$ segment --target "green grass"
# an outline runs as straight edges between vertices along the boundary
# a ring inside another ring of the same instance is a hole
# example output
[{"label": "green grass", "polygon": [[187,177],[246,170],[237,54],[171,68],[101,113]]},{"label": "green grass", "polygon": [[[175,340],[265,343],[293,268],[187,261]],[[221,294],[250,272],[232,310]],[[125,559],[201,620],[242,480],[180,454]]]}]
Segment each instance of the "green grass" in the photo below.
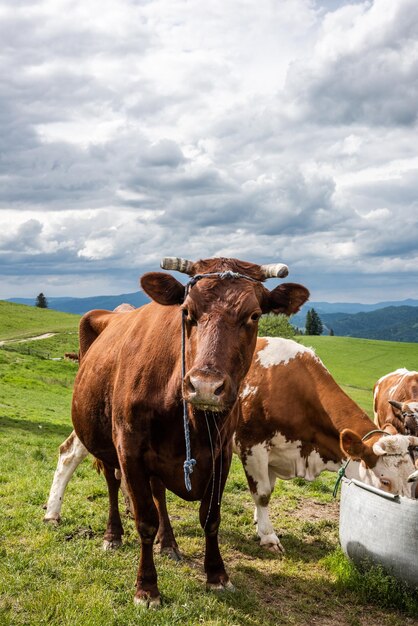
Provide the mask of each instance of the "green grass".
[{"label": "green grass", "polygon": [[77,331],[80,316],[76,315],[63,313],[52,310],[11,303],[0,300],[0,341],[10,339],[19,339],[51,332],[66,331]]},{"label": "green grass", "polygon": [[418,343],[405,343],[331,336],[299,336],[297,340],[305,345],[313,347],[331,372],[337,382],[357,388],[371,390],[377,379],[395,369],[403,367],[414,370],[418,367]]},{"label": "green grass", "polygon": [[[203,566],[203,535],[198,522],[198,504],[184,502],[169,493],[169,508],[177,538],[186,559],[178,565],[160,555],[156,546],[156,562],[164,605],[159,611],[141,611],[132,603],[139,550],[137,535],[132,520],[124,518],[125,533],[123,549],[114,553],[102,553],[101,544],[107,516],[107,498],[104,480],[92,468],[90,459],[83,463],[68,486],[61,525],[55,528],[44,524],[42,504],[46,501],[56,462],[58,446],[71,430],[70,416],[71,388],[77,367],[73,362],[48,360],[46,355],[76,350],[76,336],[66,327],[66,332],[46,340],[21,344],[22,352],[0,349],[0,624],[18,626],[56,625],[65,626],[193,625],[228,626],[297,626],[315,623],[324,626],[398,626],[415,623],[413,618],[418,616],[418,604],[413,595],[379,571],[361,575],[345,558],[338,547],[338,504],[331,498],[335,475],[325,473],[311,484],[304,480],[278,481],[271,505],[271,516],[288,553],[281,559],[259,547],[252,522],[253,508],[240,462],[234,458],[223,501],[220,539],[221,551],[237,592],[218,595],[205,592]],[[399,364],[398,344],[386,345],[382,342],[368,342],[359,349],[356,340],[336,338],[306,338],[340,382],[347,382],[349,394],[364,393],[364,403],[370,403],[371,385],[367,367],[375,352],[386,355],[383,366],[387,371],[411,363],[404,360]],[[34,344],[44,358],[23,351],[29,343]],[[26,332],[22,322],[18,333]],[[349,368],[355,358],[358,367]]]}]

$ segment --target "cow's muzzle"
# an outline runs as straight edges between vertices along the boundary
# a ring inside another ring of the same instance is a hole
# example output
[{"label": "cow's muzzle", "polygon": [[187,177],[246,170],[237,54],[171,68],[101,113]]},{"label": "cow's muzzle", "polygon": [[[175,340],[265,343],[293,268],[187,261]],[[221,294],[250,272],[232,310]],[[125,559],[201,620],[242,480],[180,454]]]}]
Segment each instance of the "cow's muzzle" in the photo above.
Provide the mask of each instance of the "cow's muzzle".
[{"label": "cow's muzzle", "polygon": [[228,377],[216,372],[194,369],[192,369],[185,377],[183,385],[183,396],[186,401],[199,408],[215,411],[222,411],[234,401],[231,395],[231,381]]}]

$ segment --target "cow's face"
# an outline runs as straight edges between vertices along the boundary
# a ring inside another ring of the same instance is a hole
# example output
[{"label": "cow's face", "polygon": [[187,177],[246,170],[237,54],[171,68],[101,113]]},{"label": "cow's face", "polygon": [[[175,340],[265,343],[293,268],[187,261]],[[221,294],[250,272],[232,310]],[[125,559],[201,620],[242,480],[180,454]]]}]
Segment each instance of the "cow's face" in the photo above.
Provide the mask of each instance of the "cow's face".
[{"label": "cow's face", "polygon": [[405,434],[418,437],[418,403],[414,398],[401,403],[396,401],[389,400],[394,414],[403,424]]},{"label": "cow's face", "polygon": [[200,261],[194,273],[203,274],[233,270],[254,279],[236,278],[206,277],[199,280],[185,293],[185,287],[170,275],[159,273],[146,274],[141,281],[144,291],[160,304],[179,304],[177,316],[184,315],[186,332],[186,373],[183,383],[183,397],[195,407],[219,412],[230,410],[236,401],[239,387],[250,366],[256,342],[259,319],[263,313],[274,311],[289,314],[296,312],[309,296],[309,292],[301,285],[283,284],[270,291],[263,286],[259,266],[226,259]]},{"label": "cow's face", "polygon": [[344,452],[354,460],[360,460],[359,475],[361,481],[390,493],[411,497],[412,493],[411,484],[407,482],[414,470],[414,466],[410,452],[411,447],[418,445],[418,438],[399,434],[383,435],[377,440],[363,442],[360,437],[347,428],[341,435],[341,446]]}]

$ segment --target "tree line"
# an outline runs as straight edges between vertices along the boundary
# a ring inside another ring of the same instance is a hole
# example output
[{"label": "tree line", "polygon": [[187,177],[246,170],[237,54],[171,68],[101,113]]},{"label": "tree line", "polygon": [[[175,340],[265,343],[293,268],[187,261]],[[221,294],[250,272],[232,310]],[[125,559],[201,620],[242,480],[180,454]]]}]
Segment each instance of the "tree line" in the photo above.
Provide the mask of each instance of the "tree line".
[{"label": "tree line", "polygon": [[[273,314],[263,315],[259,322],[259,329],[258,334],[261,336],[275,336],[287,338],[291,338],[297,335],[322,335],[324,328],[320,317],[314,308],[311,308],[307,313],[304,331],[293,326],[285,315],[277,315]],[[331,328],[330,335],[334,334]]]}]

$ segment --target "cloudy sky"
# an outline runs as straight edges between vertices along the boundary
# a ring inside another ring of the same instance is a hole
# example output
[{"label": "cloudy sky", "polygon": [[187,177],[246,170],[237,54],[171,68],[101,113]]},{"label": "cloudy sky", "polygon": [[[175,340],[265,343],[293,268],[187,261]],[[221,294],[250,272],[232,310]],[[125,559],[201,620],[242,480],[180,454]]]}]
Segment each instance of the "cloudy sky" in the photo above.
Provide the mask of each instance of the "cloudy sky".
[{"label": "cloudy sky", "polygon": [[418,296],[418,0],[226,0],[0,0],[1,73],[0,116],[0,297],[33,296],[42,291],[48,296],[106,294],[136,291],[141,272],[157,268],[162,255],[183,256],[192,259],[223,255],[264,262],[287,262],[291,279],[309,286],[314,300],[373,302]]}]

